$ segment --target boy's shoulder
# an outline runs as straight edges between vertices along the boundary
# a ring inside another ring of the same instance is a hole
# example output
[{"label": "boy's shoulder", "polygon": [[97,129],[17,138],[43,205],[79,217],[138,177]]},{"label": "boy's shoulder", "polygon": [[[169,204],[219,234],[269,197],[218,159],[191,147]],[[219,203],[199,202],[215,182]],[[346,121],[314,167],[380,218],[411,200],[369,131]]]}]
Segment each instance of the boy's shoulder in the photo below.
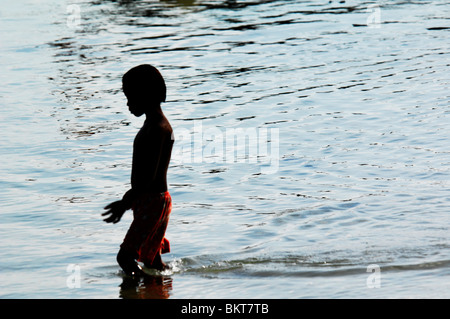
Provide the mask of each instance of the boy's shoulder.
[{"label": "boy's shoulder", "polygon": [[169,122],[166,118],[164,118],[157,121],[152,121],[148,122],[146,121],[141,129],[142,133],[150,135],[159,134],[161,135],[172,134],[172,128]]}]

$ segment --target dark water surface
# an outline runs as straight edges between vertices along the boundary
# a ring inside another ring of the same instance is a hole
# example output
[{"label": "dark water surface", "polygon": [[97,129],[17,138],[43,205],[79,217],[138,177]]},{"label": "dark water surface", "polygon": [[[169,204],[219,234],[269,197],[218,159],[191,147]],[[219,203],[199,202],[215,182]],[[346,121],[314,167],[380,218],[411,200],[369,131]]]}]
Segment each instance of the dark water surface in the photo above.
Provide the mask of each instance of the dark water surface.
[{"label": "dark water surface", "polygon": [[[32,0],[11,2],[0,9],[0,80],[1,165],[0,192],[1,207],[0,298],[319,298],[450,298],[450,240],[448,231],[450,206],[450,148],[449,138],[450,96],[450,6],[447,1],[230,1],[83,1]],[[131,163],[132,141],[143,120],[129,115],[121,88],[121,76],[126,70],[144,62],[159,67],[168,84],[168,98],[163,107],[175,130],[176,143],[168,178],[174,203],[167,235],[173,251],[164,257],[173,269],[136,284],[123,277],[114,258],[132,217],[129,212],[118,225],[102,223],[103,206],[120,197],[128,188]]]}]

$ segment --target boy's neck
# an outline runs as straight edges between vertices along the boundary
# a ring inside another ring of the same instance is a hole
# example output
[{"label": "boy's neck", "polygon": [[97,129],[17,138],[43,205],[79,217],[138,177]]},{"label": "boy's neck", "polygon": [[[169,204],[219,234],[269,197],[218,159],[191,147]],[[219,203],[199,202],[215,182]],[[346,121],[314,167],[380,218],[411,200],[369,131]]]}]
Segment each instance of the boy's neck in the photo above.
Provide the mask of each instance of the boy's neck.
[{"label": "boy's neck", "polygon": [[157,105],[153,107],[149,111],[145,113],[146,117],[146,121],[159,121],[164,115],[163,113],[160,105]]}]

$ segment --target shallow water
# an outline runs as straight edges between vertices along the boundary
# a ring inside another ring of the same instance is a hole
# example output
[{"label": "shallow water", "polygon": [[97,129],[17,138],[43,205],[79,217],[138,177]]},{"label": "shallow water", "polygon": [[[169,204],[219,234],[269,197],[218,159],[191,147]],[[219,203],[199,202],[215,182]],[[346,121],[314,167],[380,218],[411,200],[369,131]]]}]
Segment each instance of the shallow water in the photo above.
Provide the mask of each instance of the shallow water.
[{"label": "shallow water", "polygon": [[[1,88],[0,187],[1,211],[0,298],[433,298],[450,296],[450,240],[448,231],[450,204],[449,100],[450,7],[446,1],[257,1],[82,1],[31,0],[12,2],[0,9]],[[136,284],[123,277],[114,257],[132,218],[129,212],[118,225],[104,224],[100,215],[105,205],[123,195],[129,185],[132,140],[143,121],[128,114],[121,88],[121,76],[129,67],[148,62],[160,68],[168,86],[168,100],[163,107],[175,130],[176,143],[168,178],[174,203],[167,235],[173,251],[164,257],[173,269]],[[249,141],[249,145],[232,143],[227,134]]]}]

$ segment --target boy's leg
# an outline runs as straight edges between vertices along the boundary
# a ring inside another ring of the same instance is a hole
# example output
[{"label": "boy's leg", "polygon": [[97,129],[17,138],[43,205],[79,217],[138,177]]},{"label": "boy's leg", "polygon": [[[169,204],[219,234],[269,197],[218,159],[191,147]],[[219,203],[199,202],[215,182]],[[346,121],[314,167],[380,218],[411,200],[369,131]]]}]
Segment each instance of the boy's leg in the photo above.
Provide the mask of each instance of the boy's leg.
[{"label": "boy's leg", "polygon": [[121,248],[118,253],[117,256],[117,261],[123,270],[127,275],[142,275],[144,274],[142,270],[138,267],[136,260],[138,257],[136,253],[136,255],[125,250],[125,249]]}]

